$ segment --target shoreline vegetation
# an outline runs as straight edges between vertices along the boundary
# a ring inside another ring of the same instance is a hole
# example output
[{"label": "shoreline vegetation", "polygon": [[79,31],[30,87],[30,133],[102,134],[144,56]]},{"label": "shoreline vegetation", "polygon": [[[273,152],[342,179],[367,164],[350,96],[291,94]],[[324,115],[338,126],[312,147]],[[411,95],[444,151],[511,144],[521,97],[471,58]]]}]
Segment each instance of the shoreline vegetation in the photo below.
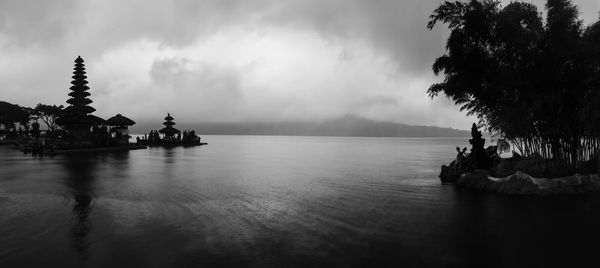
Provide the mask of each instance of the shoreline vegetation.
[{"label": "shoreline vegetation", "polygon": [[509,150],[511,145],[501,138],[495,146],[489,146],[484,150],[485,139],[483,139],[475,124],[472,125],[472,137],[469,141],[472,147],[470,153],[466,154],[467,148],[456,148],[458,153],[456,159],[447,166],[442,165],[439,177],[442,183],[453,183],[460,187],[473,190],[503,193],[508,194],[533,195],[574,194],[600,192],[600,175],[596,173],[597,167],[595,162],[589,161],[580,162],[581,166],[577,172],[573,172],[567,162],[559,162],[539,156],[522,157],[518,152],[512,151],[512,156],[508,158],[503,158],[499,156]]},{"label": "shoreline vegetation", "polygon": [[[436,59],[432,67],[436,75],[443,74],[443,82],[433,84],[427,91],[432,98],[442,94],[451,99],[463,110],[479,118],[479,126],[501,139],[503,143],[485,150],[474,123],[471,142],[472,148],[470,155],[460,150],[456,160],[449,166],[443,166],[440,176],[444,182],[453,182],[468,188],[511,193],[564,193],[598,191],[598,174],[600,170],[600,79],[600,20],[586,26],[579,17],[580,11],[571,0],[546,0],[544,19],[536,4],[514,1],[504,6],[497,0],[472,0],[468,1],[446,1],[433,11],[427,26],[430,30],[439,23],[446,24],[450,32],[446,45],[446,53]],[[496,153],[499,146],[507,150],[512,146],[517,153],[511,159],[500,159]]]},{"label": "shoreline vegetation", "polygon": [[[200,142],[200,137],[192,130],[180,131],[172,127],[175,123],[170,115],[165,123],[165,128],[155,132],[151,140],[137,138],[137,143],[130,143],[129,127],[137,123],[132,120],[120,114],[114,116],[106,120],[92,114],[97,110],[89,105],[93,102],[90,97],[84,61],[81,57],[76,57],[73,73],[67,107],[52,105],[38,104],[34,109],[0,101],[0,125],[5,128],[0,130],[0,145],[13,144],[25,153],[30,153],[34,155],[59,154],[68,153],[142,149],[148,146],[196,146],[208,144]],[[42,131],[40,127],[40,120],[46,124],[48,130]]]}]

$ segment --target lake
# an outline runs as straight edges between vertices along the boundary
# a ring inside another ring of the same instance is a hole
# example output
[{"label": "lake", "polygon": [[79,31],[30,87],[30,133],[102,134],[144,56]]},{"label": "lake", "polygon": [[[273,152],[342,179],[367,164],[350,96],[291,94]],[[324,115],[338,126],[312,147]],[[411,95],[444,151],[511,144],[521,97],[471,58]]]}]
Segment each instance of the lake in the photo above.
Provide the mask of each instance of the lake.
[{"label": "lake", "polygon": [[202,136],[207,146],[182,148],[153,147],[143,150],[94,154],[78,154],[37,157],[20,153],[5,146],[0,147],[0,267],[179,267],[202,266],[300,267],[313,266],[432,266],[436,267],[580,265],[598,261],[595,255],[600,243],[600,196],[594,195],[529,197],[472,192],[441,184],[437,176],[441,165],[450,162],[456,155],[455,146],[468,146],[467,138],[369,138],[335,137],[235,136]]}]

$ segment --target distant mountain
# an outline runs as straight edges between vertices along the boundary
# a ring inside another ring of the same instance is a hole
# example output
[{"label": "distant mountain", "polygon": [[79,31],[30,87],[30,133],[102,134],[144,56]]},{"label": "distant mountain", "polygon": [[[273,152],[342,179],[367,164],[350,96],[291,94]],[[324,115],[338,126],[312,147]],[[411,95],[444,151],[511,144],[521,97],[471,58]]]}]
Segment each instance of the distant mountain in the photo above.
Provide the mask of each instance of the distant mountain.
[{"label": "distant mountain", "polygon": [[[209,123],[187,124],[180,124],[182,128],[188,129],[195,129],[198,134],[243,135],[283,135],[306,136],[346,136],[369,137],[469,137],[470,131],[428,126],[418,126],[389,122],[385,122],[372,120],[350,115],[318,123],[314,122],[284,122],[266,123],[254,122],[232,123]],[[148,128],[142,128],[147,124],[142,124],[133,128],[132,133],[143,133],[152,128],[162,127],[162,125],[157,124]]]}]

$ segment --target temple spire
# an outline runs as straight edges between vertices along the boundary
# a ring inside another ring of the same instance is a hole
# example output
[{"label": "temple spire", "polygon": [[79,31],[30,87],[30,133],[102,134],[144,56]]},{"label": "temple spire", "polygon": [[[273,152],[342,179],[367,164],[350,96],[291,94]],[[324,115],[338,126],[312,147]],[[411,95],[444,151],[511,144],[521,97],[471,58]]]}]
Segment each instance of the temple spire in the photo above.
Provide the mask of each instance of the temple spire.
[{"label": "temple spire", "polygon": [[165,116],[165,122],[162,124],[168,127],[171,126],[175,125],[175,123],[173,121],[174,119],[170,114],[169,112],[166,118]]},{"label": "temple spire", "polygon": [[84,61],[79,55],[75,60],[74,69],[71,84],[69,96],[71,97],[66,102],[70,105],[64,109],[64,114],[56,122],[73,134],[80,136],[84,136],[89,133],[89,130],[91,126],[102,124],[104,120],[91,114],[97,110],[89,105],[93,102],[88,97],[90,96],[87,78],[85,68]]},{"label": "temple spire", "polygon": [[88,97],[90,96],[89,89],[88,84],[85,68],[84,61],[79,55],[75,61],[75,65],[71,83],[72,85],[70,88],[71,92],[68,94],[71,98],[66,101],[72,106],[66,107],[73,115],[80,116],[85,116],[96,111],[93,107],[89,106],[92,102]]}]

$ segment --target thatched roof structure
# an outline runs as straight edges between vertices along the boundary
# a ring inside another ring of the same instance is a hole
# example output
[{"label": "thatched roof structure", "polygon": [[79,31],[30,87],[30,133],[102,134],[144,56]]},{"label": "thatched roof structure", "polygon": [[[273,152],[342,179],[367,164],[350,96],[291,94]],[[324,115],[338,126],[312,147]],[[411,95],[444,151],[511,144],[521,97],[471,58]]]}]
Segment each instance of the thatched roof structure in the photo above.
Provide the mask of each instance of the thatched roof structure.
[{"label": "thatched roof structure", "polygon": [[126,117],[121,115],[122,114],[117,114],[117,115],[110,118],[106,120],[106,125],[111,126],[130,126],[135,124],[136,123],[132,120]]}]

